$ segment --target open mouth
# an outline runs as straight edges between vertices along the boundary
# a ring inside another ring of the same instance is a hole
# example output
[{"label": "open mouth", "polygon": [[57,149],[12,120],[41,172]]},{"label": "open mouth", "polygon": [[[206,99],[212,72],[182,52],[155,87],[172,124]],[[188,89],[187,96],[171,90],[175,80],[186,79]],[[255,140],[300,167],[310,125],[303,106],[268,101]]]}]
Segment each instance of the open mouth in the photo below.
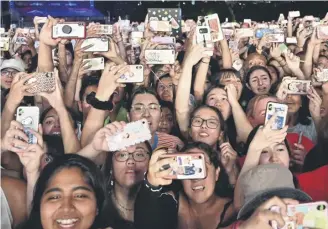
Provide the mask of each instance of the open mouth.
[{"label": "open mouth", "polygon": [[59,225],[59,226],[63,228],[67,228],[74,227],[76,223],[77,221],[78,223],[78,219],[77,218],[73,218],[71,219],[57,219],[56,221]]},{"label": "open mouth", "polygon": [[258,91],[261,92],[266,92],[267,88],[265,87],[263,88],[258,88]]},{"label": "open mouth", "polygon": [[196,186],[191,189],[194,191],[203,191],[205,188],[205,186]]},{"label": "open mouth", "polygon": [[210,135],[208,133],[204,132],[200,132],[199,135],[201,137],[208,137]]}]

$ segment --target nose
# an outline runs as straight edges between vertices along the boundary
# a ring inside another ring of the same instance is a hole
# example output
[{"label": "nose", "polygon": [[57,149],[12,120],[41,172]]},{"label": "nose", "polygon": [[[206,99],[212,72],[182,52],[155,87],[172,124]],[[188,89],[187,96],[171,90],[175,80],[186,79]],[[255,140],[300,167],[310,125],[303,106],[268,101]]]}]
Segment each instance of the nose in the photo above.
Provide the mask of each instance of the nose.
[{"label": "nose", "polygon": [[274,163],[279,162],[279,158],[277,153],[273,152],[271,154],[270,161]]},{"label": "nose", "polygon": [[149,109],[147,108],[145,108],[142,116],[145,117],[149,117],[150,115]]},{"label": "nose", "polygon": [[203,120],[203,122],[201,126],[204,130],[205,129],[207,128],[206,121]]},{"label": "nose", "polygon": [[55,127],[59,127],[60,129],[60,122],[58,121],[55,122]]},{"label": "nose", "polygon": [[261,79],[258,81],[258,83],[260,86],[264,84],[263,83]]},{"label": "nose", "polygon": [[68,213],[74,211],[74,206],[71,198],[69,197],[65,197],[62,202],[61,209],[63,212]]},{"label": "nose", "polygon": [[135,161],[132,154],[130,154],[128,160],[127,159],[126,164],[130,167],[134,165],[135,165]]}]

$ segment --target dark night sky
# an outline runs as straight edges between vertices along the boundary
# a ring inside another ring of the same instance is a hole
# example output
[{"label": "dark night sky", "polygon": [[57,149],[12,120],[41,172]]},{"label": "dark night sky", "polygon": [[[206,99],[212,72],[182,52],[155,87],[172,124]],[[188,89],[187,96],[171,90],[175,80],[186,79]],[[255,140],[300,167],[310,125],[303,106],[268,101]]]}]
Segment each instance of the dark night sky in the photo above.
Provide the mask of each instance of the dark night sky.
[{"label": "dark night sky", "polygon": [[[256,21],[263,20],[267,21],[270,20],[277,20],[280,13],[287,15],[288,11],[295,10],[300,10],[302,15],[311,15],[323,17],[326,13],[328,8],[328,2],[309,1],[303,2],[297,1],[299,2],[282,2],[260,3],[254,4],[254,2],[243,2],[235,3],[233,9],[237,20],[241,21],[245,18],[249,18]],[[141,6],[138,6],[139,1],[95,1],[95,7],[105,15],[107,15],[107,11],[110,11],[112,17],[118,18],[118,16],[124,17],[125,15],[129,15],[131,21],[143,21],[145,17],[148,8],[174,8],[180,6],[178,1],[165,1],[164,3],[161,1],[140,1],[142,2]],[[185,5],[181,0],[180,5],[182,9],[183,18],[192,18],[196,19],[198,15],[205,15],[211,13],[218,13],[222,22],[227,16],[231,20],[231,15],[225,2],[219,1],[218,2],[210,1],[206,3],[201,1],[196,1],[194,6],[190,1],[184,1]],[[8,8],[8,1],[1,1],[2,15]],[[3,24],[4,22],[8,27],[10,23],[10,16],[8,15],[1,18]]]}]

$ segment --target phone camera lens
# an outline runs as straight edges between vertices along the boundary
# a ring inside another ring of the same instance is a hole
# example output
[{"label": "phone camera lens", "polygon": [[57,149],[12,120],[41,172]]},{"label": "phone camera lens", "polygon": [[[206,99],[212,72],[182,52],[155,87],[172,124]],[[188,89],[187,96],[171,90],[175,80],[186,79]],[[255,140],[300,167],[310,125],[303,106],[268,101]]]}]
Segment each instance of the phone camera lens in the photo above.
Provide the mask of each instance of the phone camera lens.
[{"label": "phone camera lens", "polygon": [[199,156],[199,159],[202,159],[202,156]]},{"label": "phone camera lens", "polygon": [[66,34],[70,34],[72,31],[72,27],[68,25],[64,25],[62,28],[62,32]]}]

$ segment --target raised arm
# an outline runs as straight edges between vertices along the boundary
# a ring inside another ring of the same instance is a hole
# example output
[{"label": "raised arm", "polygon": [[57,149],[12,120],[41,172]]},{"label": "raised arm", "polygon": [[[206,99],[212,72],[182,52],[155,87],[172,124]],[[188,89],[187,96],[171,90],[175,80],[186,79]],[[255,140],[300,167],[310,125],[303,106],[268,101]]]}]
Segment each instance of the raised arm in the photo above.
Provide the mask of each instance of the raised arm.
[{"label": "raised arm", "polygon": [[226,39],[222,39],[224,40],[219,41],[220,47],[221,45],[222,54],[223,68],[227,69],[232,68],[232,60],[228,44]]},{"label": "raised arm", "polygon": [[[110,97],[115,90],[119,85],[116,81],[123,73],[128,71],[127,65],[120,65],[116,66],[112,62],[111,64],[107,64],[102,74],[97,90],[95,97],[100,101],[108,101]],[[87,117],[82,131],[81,142],[82,147],[86,146],[87,144],[91,142],[93,137],[96,132],[104,126],[104,122],[108,111],[104,110],[100,110],[92,107],[91,108]]]},{"label": "raised arm", "polygon": [[207,75],[209,66],[210,58],[208,57],[203,57],[201,61],[198,68],[194,84],[194,93],[196,101],[201,102],[202,102],[204,94],[206,82]]},{"label": "raised arm", "polygon": [[63,94],[63,91],[59,77],[57,71],[55,71],[56,79],[56,88],[54,92],[50,93],[41,93],[40,95],[45,98],[47,99],[50,104],[56,111],[59,117],[59,119],[61,131],[63,142],[65,153],[74,153],[80,150],[81,146],[79,141],[75,133],[73,122],[72,118],[71,117],[64,104],[63,97],[62,92]]}]

